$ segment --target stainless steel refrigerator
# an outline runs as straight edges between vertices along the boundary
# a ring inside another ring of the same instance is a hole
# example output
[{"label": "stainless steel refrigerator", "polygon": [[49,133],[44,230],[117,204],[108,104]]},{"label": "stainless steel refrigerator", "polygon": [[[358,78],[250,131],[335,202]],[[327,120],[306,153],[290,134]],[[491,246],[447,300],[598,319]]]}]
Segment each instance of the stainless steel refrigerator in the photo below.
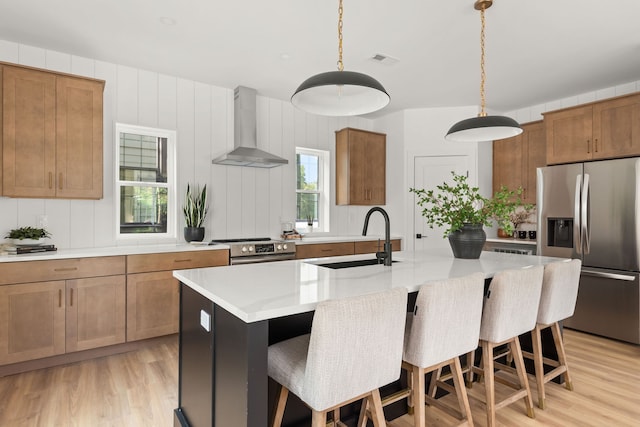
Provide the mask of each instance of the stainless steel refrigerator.
[{"label": "stainless steel refrigerator", "polygon": [[583,263],[575,315],[564,322],[564,326],[571,328],[633,343],[640,344],[640,158],[629,158],[543,167],[537,169],[537,200],[538,222],[537,254],[581,259]]}]

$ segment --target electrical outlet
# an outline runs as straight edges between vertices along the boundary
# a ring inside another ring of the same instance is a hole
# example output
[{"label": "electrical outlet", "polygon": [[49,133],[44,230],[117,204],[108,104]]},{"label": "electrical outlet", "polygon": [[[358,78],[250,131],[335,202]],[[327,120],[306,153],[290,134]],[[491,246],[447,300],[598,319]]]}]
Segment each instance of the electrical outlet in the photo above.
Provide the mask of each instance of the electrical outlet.
[{"label": "electrical outlet", "polygon": [[38,228],[46,228],[48,225],[48,219],[47,215],[38,215],[37,218],[37,222]]}]

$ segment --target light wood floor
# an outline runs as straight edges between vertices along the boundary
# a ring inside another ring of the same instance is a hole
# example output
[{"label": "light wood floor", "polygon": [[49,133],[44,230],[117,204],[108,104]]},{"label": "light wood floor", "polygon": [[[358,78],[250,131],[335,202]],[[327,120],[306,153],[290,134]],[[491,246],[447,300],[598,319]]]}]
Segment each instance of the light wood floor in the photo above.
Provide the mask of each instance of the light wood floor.
[{"label": "light wood floor", "polygon": [[[171,427],[173,422],[173,410],[177,405],[177,337],[137,351],[54,368],[46,369],[0,378],[0,427],[65,426],[91,427],[98,426]],[[640,425],[640,347],[566,330],[564,339],[576,391],[570,392],[554,382],[547,386],[547,410],[536,410],[536,419],[529,419],[524,413],[524,404],[520,401],[498,411],[497,418],[500,426],[572,426],[615,427]],[[451,426],[450,419],[427,407],[428,426]],[[474,423],[479,426],[487,425],[483,407],[472,400]],[[412,427],[412,418],[405,416],[389,423],[389,427]],[[482,385],[476,385],[473,390],[482,391]]]}]

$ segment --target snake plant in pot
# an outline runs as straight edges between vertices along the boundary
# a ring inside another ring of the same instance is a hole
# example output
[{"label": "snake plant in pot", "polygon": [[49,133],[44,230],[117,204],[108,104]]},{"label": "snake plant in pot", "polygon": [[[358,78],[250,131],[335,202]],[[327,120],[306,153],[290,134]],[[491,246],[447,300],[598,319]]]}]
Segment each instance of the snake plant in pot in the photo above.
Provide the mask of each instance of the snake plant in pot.
[{"label": "snake plant in pot", "polygon": [[410,188],[410,192],[416,193],[416,202],[422,209],[422,214],[430,228],[444,227],[444,238],[448,238],[455,258],[478,259],[486,240],[486,235],[482,226],[492,226],[495,219],[499,226],[509,232],[513,233],[513,225],[510,221],[510,214],[514,212],[518,206],[522,205],[521,199],[522,189],[510,190],[504,186],[489,199],[481,195],[478,187],[470,186],[465,175],[458,175],[452,171],[453,183],[445,182],[430,190]]},{"label": "snake plant in pot", "polygon": [[184,229],[184,237],[187,242],[196,241],[201,241],[204,239],[205,231],[203,224],[207,214],[208,210],[206,183],[201,190],[197,187],[195,187],[192,192],[192,188],[188,183],[185,199],[185,203],[183,207],[183,211],[186,225]]}]

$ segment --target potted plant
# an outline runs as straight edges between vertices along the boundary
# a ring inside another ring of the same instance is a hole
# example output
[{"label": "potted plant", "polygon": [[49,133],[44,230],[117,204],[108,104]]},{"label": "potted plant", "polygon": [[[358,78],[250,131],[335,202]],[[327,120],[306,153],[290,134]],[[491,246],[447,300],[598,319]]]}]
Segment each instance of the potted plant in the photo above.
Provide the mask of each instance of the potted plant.
[{"label": "potted plant", "polygon": [[468,184],[466,175],[458,175],[453,171],[453,185],[446,182],[430,190],[410,188],[410,192],[416,193],[418,206],[422,207],[422,214],[430,228],[439,227],[444,227],[444,238],[448,238],[455,257],[473,259],[479,257],[486,240],[486,235],[482,226],[492,226],[495,219],[499,226],[508,232],[513,232],[513,226],[509,216],[521,203],[520,195],[523,189],[511,190],[503,186],[491,199],[486,198],[480,194],[478,187],[474,187]]},{"label": "potted plant", "polygon": [[5,237],[6,238],[12,239],[15,245],[38,245],[43,243],[45,239],[51,237],[51,235],[46,229],[42,228],[24,227],[16,229],[12,229]]},{"label": "potted plant", "polygon": [[203,224],[208,211],[206,183],[201,190],[196,187],[193,192],[190,185],[188,183],[185,199],[185,203],[183,207],[183,211],[186,225],[184,229],[184,237],[187,242],[196,241],[202,241],[204,238],[205,230]]}]

